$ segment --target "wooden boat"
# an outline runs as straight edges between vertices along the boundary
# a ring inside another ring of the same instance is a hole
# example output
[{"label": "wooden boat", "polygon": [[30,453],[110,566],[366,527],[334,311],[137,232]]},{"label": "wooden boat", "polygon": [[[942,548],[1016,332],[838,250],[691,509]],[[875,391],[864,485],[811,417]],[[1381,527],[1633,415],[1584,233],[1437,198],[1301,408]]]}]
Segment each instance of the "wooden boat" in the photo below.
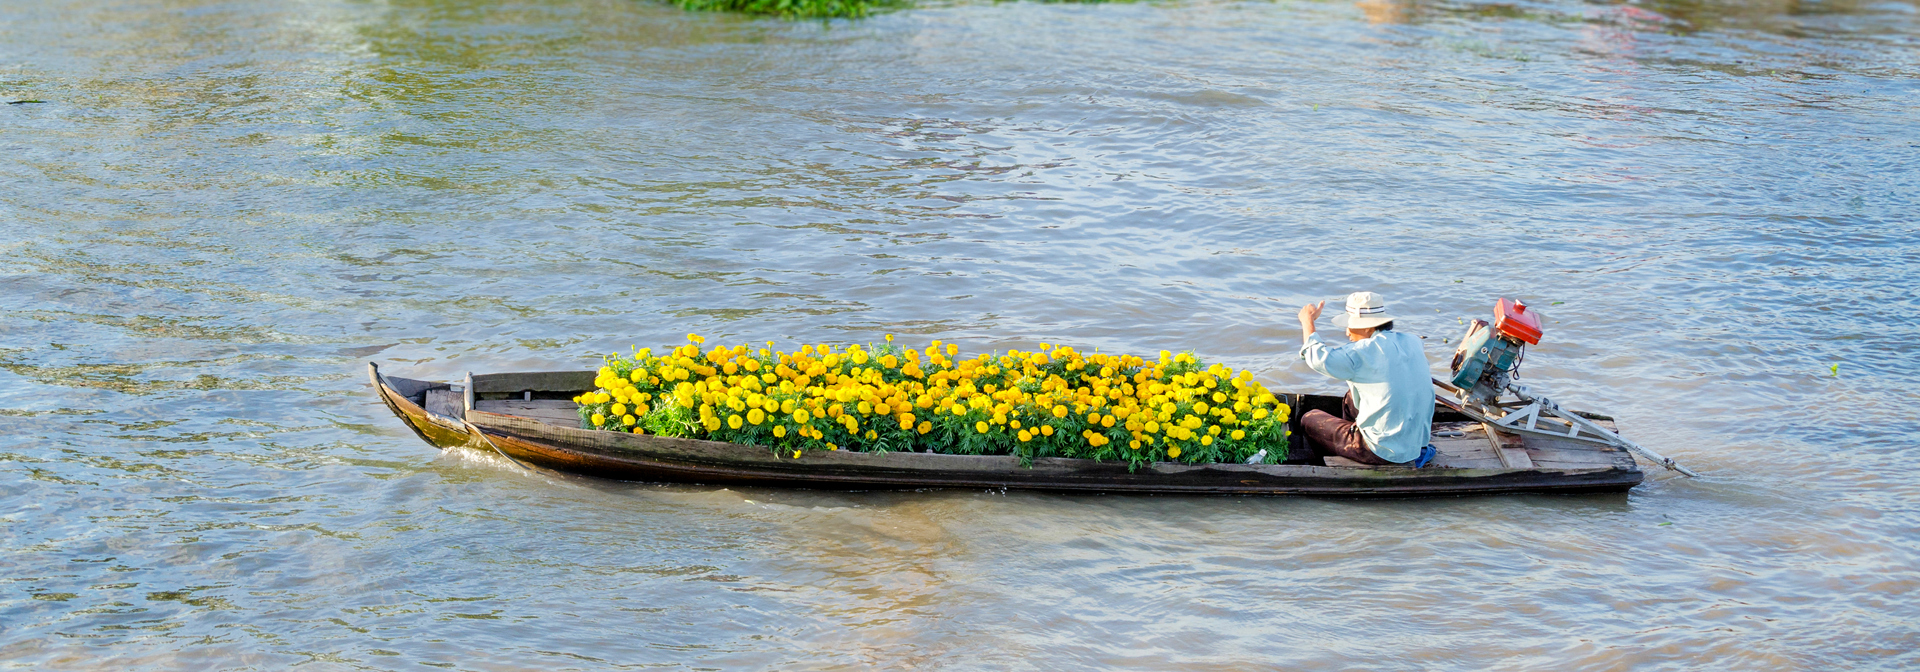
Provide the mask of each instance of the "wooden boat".
[{"label": "wooden boat", "polygon": [[[1533,435],[1526,437],[1494,432],[1441,404],[1436,410],[1434,442],[1440,454],[1425,468],[1367,466],[1334,457],[1314,457],[1297,425],[1298,417],[1314,407],[1337,412],[1340,397],[1288,394],[1285,401],[1294,408],[1293,435],[1285,463],[1270,465],[1160,463],[1130,471],[1125,463],[1045,457],[1023,467],[1015,457],[906,453],[813,452],[792,460],[759,446],[582,429],[571,397],[593,389],[594,371],[472,374],[461,384],[428,382],[384,375],[370,362],[370,379],[386,405],[424,440],[439,447],[464,446],[501,454],[524,466],[623,480],[858,490],[879,489],[976,488],[1115,493],[1232,495],[1414,496],[1514,493],[1581,493],[1626,491],[1644,479],[1632,454],[1611,446]],[[1611,418],[1585,414],[1612,430]]]}]

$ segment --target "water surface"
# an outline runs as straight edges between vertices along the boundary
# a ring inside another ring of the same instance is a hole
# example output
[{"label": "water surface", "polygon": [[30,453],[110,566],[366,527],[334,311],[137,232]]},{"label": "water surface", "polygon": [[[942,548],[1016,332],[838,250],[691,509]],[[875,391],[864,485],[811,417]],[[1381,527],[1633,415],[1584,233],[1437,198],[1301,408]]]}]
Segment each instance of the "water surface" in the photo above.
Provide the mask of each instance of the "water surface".
[{"label": "water surface", "polygon": [[[0,2],[0,99],[45,100],[0,109],[0,666],[23,668],[362,669],[856,668],[1047,669],[1903,669],[1920,665],[1920,469],[1915,468],[1920,175],[1920,7],[1910,2],[1213,2],[939,5],[851,22],[793,22],[698,14],[629,1]],[[1363,288],[1382,292],[1440,363],[1451,339],[1501,295],[1527,300],[1548,318],[1524,379],[1574,407],[1610,411],[1630,435],[1705,474],[1696,481],[1658,472],[1628,495],[1391,501],[1065,496],[994,492],[838,493],[627,484],[521,472],[483,453],[432,450],[390,416],[365,386],[365,361],[414,378],[455,379],[467,372],[588,368],[605,352],[674,343],[693,330],[721,342],[953,341],[974,352],[1055,343],[1138,353],[1190,348],[1290,391],[1337,390],[1298,363],[1294,309]]]}]

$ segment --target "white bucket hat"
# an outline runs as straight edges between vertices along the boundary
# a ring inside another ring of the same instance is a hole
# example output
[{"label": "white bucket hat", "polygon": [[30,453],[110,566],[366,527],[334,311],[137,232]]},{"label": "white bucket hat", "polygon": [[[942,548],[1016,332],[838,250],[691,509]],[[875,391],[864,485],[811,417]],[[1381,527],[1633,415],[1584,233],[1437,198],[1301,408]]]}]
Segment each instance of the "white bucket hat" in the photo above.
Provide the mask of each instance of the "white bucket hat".
[{"label": "white bucket hat", "polygon": [[1344,313],[1333,316],[1331,320],[1334,325],[1350,329],[1369,329],[1393,321],[1394,317],[1387,313],[1383,298],[1378,294],[1370,291],[1354,292],[1347,297]]}]

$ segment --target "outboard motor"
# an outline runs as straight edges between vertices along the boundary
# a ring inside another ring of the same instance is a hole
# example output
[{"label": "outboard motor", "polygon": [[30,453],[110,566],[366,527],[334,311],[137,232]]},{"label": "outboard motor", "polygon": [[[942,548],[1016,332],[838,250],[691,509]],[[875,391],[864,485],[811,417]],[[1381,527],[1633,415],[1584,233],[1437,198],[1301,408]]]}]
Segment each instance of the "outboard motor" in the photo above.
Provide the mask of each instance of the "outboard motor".
[{"label": "outboard motor", "polygon": [[1451,381],[1455,387],[1467,391],[1467,400],[1488,405],[1507,389],[1524,355],[1525,345],[1538,343],[1542,332],[1537,316],[1522,303],[1500,297],[1494,307],[1495,321],[1491,326],[1484,320],[1472,320],[1466,335],[1461,340],[1452,360],[1451,369],[1454,375]]}]

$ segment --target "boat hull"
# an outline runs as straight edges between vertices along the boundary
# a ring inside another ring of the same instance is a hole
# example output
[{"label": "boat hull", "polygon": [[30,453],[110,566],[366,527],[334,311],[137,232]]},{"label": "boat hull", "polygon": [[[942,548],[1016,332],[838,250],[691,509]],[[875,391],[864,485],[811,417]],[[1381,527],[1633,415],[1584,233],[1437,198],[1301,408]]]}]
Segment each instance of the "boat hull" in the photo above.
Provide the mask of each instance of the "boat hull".
[{"label": "boat hull", "polygon": [[852,490],[951,488],[1010,489],[1090,493],[1186,495],[1302,495],[1356,497],[1452,496],[1489,494],[1622,492],[1638,484],[1644,476],[1629,458],[1568,468],[1464,468],[1350,467],[1303,464],[1258,465],[1157,463],[1129,471],[1127,463],[1044,457],[1026,466],[1012,456],[975,456],[916,453],[809,452],[796,459],[758,446],[581,429],[509,414],[467,409],[459,420],[429,411],[418,399],[427,383],[384,377],[374,369],[371,374],[384,402],[425,441],[441,447],[460,445],[502,454],[525,466],[619,480]]}]

